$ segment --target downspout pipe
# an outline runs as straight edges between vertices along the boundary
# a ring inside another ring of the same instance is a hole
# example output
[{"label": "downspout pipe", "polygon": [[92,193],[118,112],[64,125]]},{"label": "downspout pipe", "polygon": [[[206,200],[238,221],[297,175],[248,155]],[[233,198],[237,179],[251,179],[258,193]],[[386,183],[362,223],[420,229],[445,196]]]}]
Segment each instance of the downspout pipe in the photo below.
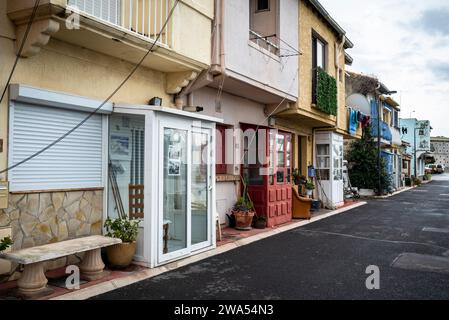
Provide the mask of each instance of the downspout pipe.
[{"label": "downspout pipe", "polygon": [[379,82],[375,90],[376,94],[377,110],[377,143],[378,159],[377,163],[378,167],[378,195],[381,196],[382,194],[382,189],[381,174],[382,170],[381,165],[381,128],[380,123],[381,103],[380,94],[379,90],[381,86],[381,83]]},{"label": "downspout pipe", "polygon": [[179,94],[175,95],[174,100],[181,99],[187,95],[187,106],[193,106],[193,98],[192,93],[195,91],[207,86],[214,81],[217,77],[226,77],[225,56],[224,25],[224,18],[225,4],[224,0],[214,0],[214,8],[215,12],[214,25],[214,32],[211,41],[212,48],[211,53],[211,67],[207,70],[203,71],[203,73],[190,83],[190,85],[182,90]]},{"label": "downspout pipe", "polygon": [[[342,68],[340,60],[342,55],[344,55],[344,47],[346,40],[346,36],[342,34],[341,42],[340,44],[336,44],[336,51],[335,60],[336,58],[335,64],[337,68],[337,107],[339,104],[341,92],[340,83],[341,81],[340,76]],[[335,130],[338,130],[339,126],[339,109],[337,109],[336,122],[335,126]]]}]

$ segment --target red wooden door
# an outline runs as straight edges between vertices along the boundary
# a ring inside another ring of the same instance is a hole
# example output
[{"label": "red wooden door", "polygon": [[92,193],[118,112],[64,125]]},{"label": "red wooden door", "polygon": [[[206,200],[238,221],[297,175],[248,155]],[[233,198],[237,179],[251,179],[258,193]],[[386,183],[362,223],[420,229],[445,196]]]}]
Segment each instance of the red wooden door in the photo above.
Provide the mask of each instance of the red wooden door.
[{"label": "red wooden door", "polygon": [[287,133],[279,132],[277,133],[272,133],[269,138],[271,142],[270,151],[275,153],[269,158],[275,158],[276,160],[273,170],[274,174],[270,176],[267,187],[268,193],[267,206],[269,226],[270,227],[286,223],[292,220],[292,195],[291,176],[292,172],[291,167],[291,152],[292,147],[291,143],[292,139],[291,135]]},{"label": "red wooden door", "polygon": [[[245,135],[244,142],[244,159],[242,167],[243,176],[247,184],[249,194],[254,204],[257,215],[261,215],[267,217],[267,226],[271,227],[290,222],[292,218],[291,159],[291,142],[292,138],[290,134],[267,128],[259,128],[257,133],[253,131],[255,135]],[[254,130],[257,128],[251,125],[242,125],[242,130]],[[266,150],[259,150],[264,145]]]}]

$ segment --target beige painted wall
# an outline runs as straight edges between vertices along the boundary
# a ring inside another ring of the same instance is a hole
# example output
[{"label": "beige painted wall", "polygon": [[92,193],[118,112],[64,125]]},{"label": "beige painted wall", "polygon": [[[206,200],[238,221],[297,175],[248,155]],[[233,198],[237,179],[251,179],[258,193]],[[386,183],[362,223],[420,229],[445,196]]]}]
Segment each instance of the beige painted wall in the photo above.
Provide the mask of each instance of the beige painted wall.
[{"label": "beige painted wall", "polygon": [[211,60],[211,51],[212,23],[214,16],[214,0],[208,0],[196,1],[190,0],[185,0],[180,2],[173,16],[173,48],[177,53],[206,64],[210,66]]},{"label": "beige painted wall", "polygon": [[[58,40],[52,39],[48,45],[42,48],[41,52],[33,57],[20,60],[11,82],[29,85],[41,88],[65,92],[101,100],[105,99],[125,78],[133,68],[132,64],[115,58],[66,43]],[[136,73],[111,101],[117,103],[124,103],[147,104],[152,97],[157,96],[163,98],[163,105],[170,105],[171,97],[165,93],[166,74],[141,67]],[[15,58],[14,43],[15,33],[14,26],[6,16],[6,4],[4,0],[0,4],[0,62],[0,88],[3,89]],[[4,139],[4,152],[0,154],[0,168],[5,168],[7,164],[8,99],[4,99],[0,107],[0,139]]]},{"label": "beige painted wall", "polygon": [[[251,17],[250,21],[251,25],[251,30],[256,32],[263,36],[267,36],[277,34],[277,14],[278,10],[277,6],[278,4],[278,0],[269,0],[269,6],[270,10],[264,11],[256,12],[257,6],[257,0],[251,0],[252,3],[251,6],[252,11],[250,13]],[[268,39],[271,41],[276,42],[276,39]]]},{"label": "beige painted wall", "polygon": [[[299,8],[299,26],[300,48],[303,53],[300,57],[300,69],[299,100],[298,104],[300,108],[309,112],[311,117],[335,121],[335,117],[327,115],[312,107],[312,32],[313,30],[321,36],[327,43],[327,72],[337,79],[337,67],[335,61],[335,44],[341,41],[325,21],[318,16],[307,2],[308,1],[301,0]],[[339,97],[338,101],[339,105],[338,127],[346,131],[347,124],[347,115],[345,105],[345,85],[344,80],[339,82]],[[343,53],[340,57],[340,64],[343,69],[342,75],[344,76],[345,57]]]}]

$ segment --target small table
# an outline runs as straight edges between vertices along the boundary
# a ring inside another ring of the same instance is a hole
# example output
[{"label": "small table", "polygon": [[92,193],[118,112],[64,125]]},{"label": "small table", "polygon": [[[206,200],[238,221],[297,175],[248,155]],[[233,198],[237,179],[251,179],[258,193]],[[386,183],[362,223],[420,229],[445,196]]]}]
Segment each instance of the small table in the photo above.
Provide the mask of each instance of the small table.
[{"label": "small table", "polygon": [[163,253],[166,254],[168,253],[168,249],[169,231],[169,227],[171,223],[172,225],[172,221],[170,220],[165,219],[163,222],[163,227],[164,233],[163,237],[164,243]]}]

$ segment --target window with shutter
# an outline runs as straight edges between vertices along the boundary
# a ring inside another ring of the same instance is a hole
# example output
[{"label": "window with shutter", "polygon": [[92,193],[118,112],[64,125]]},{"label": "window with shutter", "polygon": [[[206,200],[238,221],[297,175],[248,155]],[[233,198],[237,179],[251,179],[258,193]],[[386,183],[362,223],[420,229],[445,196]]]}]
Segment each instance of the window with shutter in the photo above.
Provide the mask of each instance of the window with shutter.
[{"label": "window with shutter", "polygon": [[[64,189],[97,188],[103,187],[103,127],[102,114],[93,116],[83,125],[70,135],[54,146],[38,156],[9,172],[10,187],[11,191],[34,191]],[[9,166],[15,164],[39,151],[74,127],[86,117],[88,113],[84,112],[53,107],[47,107],[16,102],[11,107],[10,122]]]}]

